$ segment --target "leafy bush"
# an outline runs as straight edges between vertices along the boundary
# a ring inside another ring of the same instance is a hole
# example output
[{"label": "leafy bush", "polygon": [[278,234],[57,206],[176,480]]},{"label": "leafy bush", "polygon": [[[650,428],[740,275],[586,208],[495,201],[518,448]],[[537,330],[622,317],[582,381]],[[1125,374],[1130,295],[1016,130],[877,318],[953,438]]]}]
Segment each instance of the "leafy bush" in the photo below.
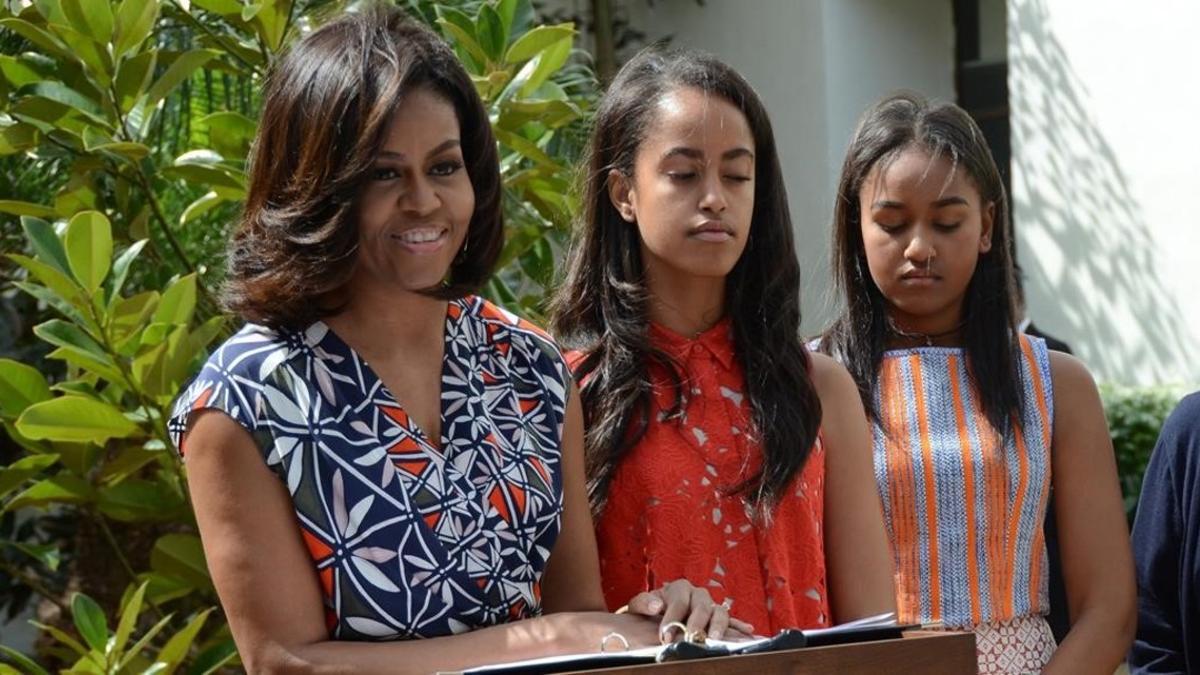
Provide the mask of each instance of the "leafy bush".
[{"label": "leafy bush", "polygon": [[[0,199],[0,213],[19,217],[20,229],[6,225],[5,241],[20,240],[22,252],[5,256],[18,270],[0,283],[0,295],[24,294],[48,317],[32,329],[56,369],[0,358],[0,425],[17,447],[9,462],[0,452],[0,571],[6,579],[0,604],[13,611],[28,592],[60,607],[61,619],[45,625],[48,657],[82,672],[138,672],[190,663],[188,672],[205,672],[235,656],[226,625],[203,620],[216,602],[189,506],[184,467],[172,449],[165,425],[171,400],[204,360],[208,347],[232,328],[214,300],[227,230],[245,195],[247,158],[263,77],[282,48],[352,2],[333,0],[190,0],[40,0],[0,4],[0,46],[20,45],[0,55],[0,153],[6,164],[55,168],[44,181]],[[402,0],[409,11],[434,26],[451,42],[486,102],[500,146],[507,238],[499,272],[486,288],[491,298],[519,312],[537,315],[573,205],[567,188],[596,86],[589,70],[571,60],[576,32],[571,24],[536,26],[529,0],[448,3]],[[75,531],[54,538],[50,524],[67,521]],[[82,641],[70,635],[66,616],[71,615]],[[85,591],[66,606],[67,588]],[[31,665],[9,651],[8,658],[29,670]],[[105,616],[117,620],[117,632],[109,634]]]},{"label": "leafy bush", "polygon": [[1137,388],[1106,385],[1101,387],[1101,394],[1116,456],[1118,472],[1127,516],[1131,524],[1135,514],[1144,472],[1163,424],[1181,397],[1177,389],[1165,387]]}]

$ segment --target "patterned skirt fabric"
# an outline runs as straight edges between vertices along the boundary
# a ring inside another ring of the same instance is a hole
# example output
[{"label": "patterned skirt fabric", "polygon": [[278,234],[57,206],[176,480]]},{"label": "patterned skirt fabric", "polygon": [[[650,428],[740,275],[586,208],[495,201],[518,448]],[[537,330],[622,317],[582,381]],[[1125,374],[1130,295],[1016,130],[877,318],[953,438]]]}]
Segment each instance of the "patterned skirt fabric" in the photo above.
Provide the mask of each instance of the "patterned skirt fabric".
[{"label": "patterned skirt fabric", "polygon": [[1019,617],[1011,620],[980,624],[975,630],[979,674],[1039,673],[1052,657],[1057,645],[1050,628],[1043,615]]}]

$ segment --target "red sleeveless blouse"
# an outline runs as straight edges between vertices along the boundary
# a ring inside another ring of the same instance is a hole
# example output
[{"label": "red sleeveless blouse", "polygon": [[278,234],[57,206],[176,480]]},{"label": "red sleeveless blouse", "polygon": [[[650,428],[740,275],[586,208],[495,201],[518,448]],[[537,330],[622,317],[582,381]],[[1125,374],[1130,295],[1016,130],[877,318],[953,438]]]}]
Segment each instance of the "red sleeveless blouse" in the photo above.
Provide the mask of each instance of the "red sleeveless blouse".
[{"label": "red sleeveless blouse", "polygon": [[772,635],[784,628],[812,628],[830,625],[823,536],[824,454],[819,438],[802,470],[766,523],[753,521],[740,496],[726,493],[759,468],[762,457],[744,390],[744,373],[735,355],[731,328],[727,318],[693,340],[686,338],[652,324],[651,341],[676,359],[685,378],[683,418],[665,419],[675,396],[665,369],[652,365],[649,373],[653,386],[652,416],[646,435],[623,459],[609,487],[607,504],[596,525],[604,594],[610,609],[618,608],[639,592],[655,589],[680,577],[708,590],[717,603],[730,598],[732,615],[754,625],[756,633]]}]

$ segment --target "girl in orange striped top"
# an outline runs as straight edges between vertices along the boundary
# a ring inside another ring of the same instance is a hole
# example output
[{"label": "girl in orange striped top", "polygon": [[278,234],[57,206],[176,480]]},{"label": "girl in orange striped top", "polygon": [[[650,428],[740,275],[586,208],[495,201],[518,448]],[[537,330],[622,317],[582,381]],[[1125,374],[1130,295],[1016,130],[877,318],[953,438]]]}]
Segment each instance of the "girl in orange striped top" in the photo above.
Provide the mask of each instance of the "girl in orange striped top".
[{"label": "girl in orange striped top", "polygon": [[[1132,564],[1111,444],[1096,388],[1084,365],[1068,355],[1049,351],[1042,340],[1018,334],[1013,322],[1011,246],[1004,186],[977,125],[956,105],[931,105],[911,95],[896,95],[871,108],[860,123],[845,159],[836,203],[834,267],[845,310],[821,340],[821,347],[842,360],[855,378],[873,423],[875,471],[894,557],[898,608],[902,619],[975,630],[980,672],[1113,672],[1130,645],[1135,618]],[[1072,628],[1057,648],[1047,624],[1047,560],[1042,528],[1050,490],[1054,491]]]}]

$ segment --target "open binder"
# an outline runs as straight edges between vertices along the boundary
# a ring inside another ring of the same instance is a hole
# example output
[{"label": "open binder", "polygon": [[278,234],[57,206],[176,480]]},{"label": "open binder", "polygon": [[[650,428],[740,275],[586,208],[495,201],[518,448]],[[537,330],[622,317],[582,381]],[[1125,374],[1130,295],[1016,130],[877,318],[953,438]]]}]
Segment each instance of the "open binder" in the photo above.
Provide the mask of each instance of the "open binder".
[{"label": "open binder", "polygon": [[822,629],[786,629],[774,636],[735,642],[711,639],[702,644],[687,642],[676,642],[669,645],[621,651],[612,651],[550,657],[473,668],[459,672],[463,675],[546,675],[573,671],[637,665],[713,657],[756,654],[795,649],[900,638],[904,630],[913,627],[897,624],[892,612]]}]

